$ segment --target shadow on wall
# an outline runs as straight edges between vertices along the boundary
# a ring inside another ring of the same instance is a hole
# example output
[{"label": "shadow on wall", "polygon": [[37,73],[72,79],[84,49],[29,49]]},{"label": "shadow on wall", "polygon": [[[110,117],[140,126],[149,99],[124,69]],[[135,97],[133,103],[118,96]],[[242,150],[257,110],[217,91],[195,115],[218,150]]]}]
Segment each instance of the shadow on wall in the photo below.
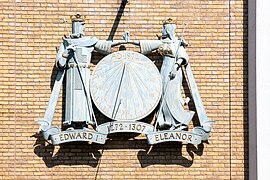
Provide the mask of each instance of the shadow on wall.
[{"label": "shadow on wall", "polygon": [[[176,142],[163,143],[155,145],[151,148],[148,144],[146,139],[136,139],[133,133],[127,133],[123,134],[119,133],[120,134],[113,134],[109,135],[106,144],[102,145],[96,144],[90,144],[83,142],[76,142],[63,144],[57,147],[49,143],[43,139],[42,135],[38,134],[31,136],[37,139],[34,145],[34,153],[39,157],[41,157],[47,167],[50,168],[60,165],[88,165],[94,168],[98,166],[104,150],[123,149],[138,149],[137,157],[140,163],[142,168],[157,164],[162,164],[166,165],[173,164],[180,165],[184,167],[191,167],[193,163],[195,155],[199,156],[203,155],[204,144],[199,144],[197,147],[191,144],[183,145],[182,143]],[[183,155],[183,151],[187,151],[187,155]],[[147,152],[151,149],[149,153]]]},{"label": "shadow on wall", "polygon": [[248,124],[248,3],[245,3],[243,9],[244,9],[243,18],[243,64],[243,110],[244,116],[243,118],[244,124],[243,128],[244,136],[244,179],[249,179],[249,148],[248,129],[249,129]]},{"label": "shadow on wall", "polygon": [[[142,168],[152,165],[157,164],[162,164],[166,165],[171,164],[176,164],[180,165],[184,167],[191,167],[193,163],[194,158],[194,154],[200,156],[203,154],[203,150],[204,146],[203,143],[197,146],[196,148],[194,145],[190,144],[185,145],[185,146],[181,143],[170,143],[172,147],[170,148],[168,147],[168,143],[161,143],[163,144],[155,145],[149,154],[148,152],[148,155],[146,151],[139,151],[137,156],[140,162]],[[183,156],[182,152],[185,148],[188,153],[188,156]]]},{"label": "shadow on wall", "polygon": [[50,168],[60,165],[88,165],[92,167],[97,167],[100,157],[101,159],[101,154],[96,147],[90,144],[73,142],[72,144],[66,144],[60,145],[60,146],[57,152],[56,148],[57,147],[53,145],[44,140],[41,134],[36,134],[31,137],[36,137],[36,141],[34,145],[34,152],[37,156],[42,157],[42,159],[47,167]]}]

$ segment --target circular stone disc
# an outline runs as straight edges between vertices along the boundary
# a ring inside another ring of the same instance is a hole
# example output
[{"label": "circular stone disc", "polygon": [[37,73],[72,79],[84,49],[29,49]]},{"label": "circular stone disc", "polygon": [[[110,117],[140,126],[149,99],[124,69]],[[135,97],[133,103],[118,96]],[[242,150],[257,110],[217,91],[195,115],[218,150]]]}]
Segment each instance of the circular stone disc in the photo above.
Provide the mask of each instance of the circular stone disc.
[{"label": "circular stone disc", "polygon": [[92,76],[90,87],[91,95],[94,102],[97,107],[103,114],[112,119],[117,120],[139,120],[145,117],[151,113],[157,105],[160,99],[162,92],[162,85],[160,73],[152,61],[145,56],[139,53],[131,51],[119,51],[108,55],[101,60],[96,66]]}]

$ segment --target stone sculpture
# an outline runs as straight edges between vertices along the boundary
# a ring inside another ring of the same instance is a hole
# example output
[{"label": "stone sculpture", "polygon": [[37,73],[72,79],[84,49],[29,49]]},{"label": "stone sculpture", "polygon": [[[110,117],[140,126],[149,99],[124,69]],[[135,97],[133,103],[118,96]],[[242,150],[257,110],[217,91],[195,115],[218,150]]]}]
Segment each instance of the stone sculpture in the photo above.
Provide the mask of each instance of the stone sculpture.
[{"label": "stone sculpture", "polygon": [[160,128],[165,128],[169,127],[172,130],[179,127],[186,128],[190,122],[195,112],[191,111],[187,112],[183,107],[188,103],[182,99],[181,91],[182,79],[182,75],[181,66],[188,63],[188,56],[184,48],[188,45],[184,39],[177,39],[175,36],[176,25],[173,23],[172,19],[167,19],[169,20],[164,21],[162,31],[162,40],[158,41],[144,40],[146,41],[140,41],[141,53],[145,54],[154,50],[158,49],[159,53],[163,56],[163,61],[161,69],[162,82],[163,86],[163,91],[162,95],[161,106],[157,116],[157,121]]},{"label": "stone sculpture", "polygon": [[[48,106],[45,113],[44,119],[38,121],[41,125],[40,129],[45,139],[50,139],[56,144],[68,141],[79,140],[87,141],[91,140],[101,144],[105,143],[105,136],[101,134],[97,135],[95,131],[92,131],[87,128],[88,125],[97,126],[97,122],[94,114],[90,97],[90,66],[91,56],[94,49],[103,54],[109,54],[112,47],[126,42],[124,41],[111,41],[99,40],[95,37],[92,38],[88,37],[84,37],[84,17],[78,14],[76,16],[72,16],[72,33],[68,37],[64,37],[56,58],[56,65],[59,69],[57,75],[56,80]],[[61,87],[65,73],[66,75],[66,87],[65,118],[63,122],[64,126],[68,127],[69,133],[77,132],[79,138],[68,138],[72,135],[64,135],[66,132],[61,132],[60,128],[53,126],[51,128],[53,117]],[[78,124],[82,129],[77,129]],[[93,135],[97,136],[94,141]],[[90,131],[93,134],[88,135]],[[85,137],[92,137],[90,139]]]},{"label": "stone sculpture", "polygon": [[[121,132],[128,132],[143,133],[147,135],[148,144],[154,144],[169,141],[177,141],[198,144],[203,140],[207,140],[212,129],[212,125],[213,121],[209,121],[200,97],[189,63],[189,58],[185,50],[188,44],[184,39],[175,37],[176,25],[171,18],[163,22],[162,35],[162,39],[158,40],[130,40],[130,32],[124,32],[124,40],[113,41],[99,40],[94,37],[84,37],[84,18],[78,14],[72,17],[72,33],[68,37],[64,37],[56,58],[56,64],[58,71],[54,87],[43,119],[38,121],[40,125],[40,131],[45,139],[51,140],[53,144],[58,144],[75,141],[89,141],[102,144],[106,142],[107,134]],[[66,131],[61,131],[59,127],[51,125],[62,83],[66,74],[66,91],[65,118],[62,125],[66,127]],[[189,97],[183,100],[181,92],[183,73],[185,73],[200,122],[200,126],[194,127],[190,133],[188,130],[188,126],[192,119],[195,112],[184,109],[188,105]],[[160,74],[152,61],[144,55],[154,51],[155,49],[163,56],[163,62]],[[141,54],[133,51],[122,51],[111,53],[111,47],[128,43],[134,44],[140,46]],[[91,80],[90,73],[90,67],[91,55],[94,50],[106,55],[97,65],[94,71]],[[109,118],[110,122],[99,124],[95,116],[92,105],[92,100],[100,111]],[[155,124],[153,125],[140,121],[154,110],[159,102],[159,109],[156,114]],[[93,129],[88,129],[90,125]]]}]

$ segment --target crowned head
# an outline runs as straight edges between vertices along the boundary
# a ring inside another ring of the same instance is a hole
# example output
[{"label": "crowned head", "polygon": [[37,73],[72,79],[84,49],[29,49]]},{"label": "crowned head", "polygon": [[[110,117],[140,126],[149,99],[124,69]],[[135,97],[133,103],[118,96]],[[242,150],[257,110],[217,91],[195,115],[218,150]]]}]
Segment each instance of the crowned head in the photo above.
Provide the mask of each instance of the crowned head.
[{"label": "crowned head", "polygon": [[176,25],[175,21],[174,21],[170,18],[166,19],[168,20],[163,21],[162,36],[164,38],[170,38],[168,39],[174,40],[175,38]]}]

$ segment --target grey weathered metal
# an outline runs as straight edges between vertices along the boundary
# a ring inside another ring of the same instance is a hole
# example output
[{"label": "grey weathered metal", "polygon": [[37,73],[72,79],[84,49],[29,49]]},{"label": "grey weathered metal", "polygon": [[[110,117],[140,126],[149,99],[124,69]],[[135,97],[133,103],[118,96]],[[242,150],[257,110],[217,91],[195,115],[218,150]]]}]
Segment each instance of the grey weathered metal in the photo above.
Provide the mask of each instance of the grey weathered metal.
[{"label": "grey weathered metal", "polygon": [[[189,143],[197,144],[202,140],[207,140],[212,129],[212,125],[214,121],[210,121],[207,116],[194,78],[189,63],[189,58],[185,50],[188,44],[183,38],[177,39],[175,36],[176,26],[172,19],[164,20],[162,31],[162,40],[150,40],[132,41],[132,43],[140,46],[141,53],[146,54],[156,50],[163,56],[163,63],[161,68],[161,72],[163,87],[162,98],[160,104],[160,108],[157,115],[157,119],[154,131],[157,129],[163,130],[152,134],[147,134],[148,142],[151,144],[167,141],[175,141],[188,142],[180,138],[171,138],[156,141],[154,137],[162,136],[168,133],[171,133],[173,137],[175,132],[180,130],[184,132],[189,133],[184,129],[188,129],[188,125],[191,121],[195,112],[185,110],[184,106],[188,105],[189,97],[186,97],[186,101],[182,99],[181,91],[182,79],[182,71],[185,71],[187,75],[187,80],[194,100],[200,123],[200,126],[196,127],[192,130],[194,136],[199,137]],[[168,129],[165,132],[163,129]]]},{"label": "grey weathered metal", "polygon": [[183,142],[194,144],[200,144],[202,140],[202,137],[198,134],[186,131],[180,130],[162,130],[164,131],[160,131],[153,133],[147,134],[147,139],[149,144],[153,145],[154,144],[158,144],[158,143],[174,141]]},{"label": "grey weathered metal", "polygon": [[97,65],[93,73],[91,81],[91,95],[95,104],[100,111],[108,117],[114,120],[141,120],[152,112],[159,102],[162,91],[162,86],[159,71],[151,60],[142,54],[131,51],[120,51],[111,54],[102,59]]},{"label": "grey weathered metal", "polygon": [[[78,14],[74,17],[72,17],[72,34],[70,34],[68,38],[63,38],[63,42],[60,47],[56,59],[56,65],[59,69],[57,73],[55,84],[45,114],[44,119],[38,121],[41,125],[40,130],[45,139],[51,139],[53,143],[57,144],[62,143],[61,138],[61,134],[67,134],[71,132],[70,130],[61,132],[60,128],[53,126],[51,128],[54,113],[65,73],[66,73],[66,89],[65,118],[62,125],[73,127],[77,123],[81,123],[82,126],[92,125],[94,128],[97,124],[92,106],[92,102],[90,98],[89,86],[90,76],[90,63],[92,51],[95,49],[106,54],[110,52],[111,46],[118,45],[122,41],[116,42],[100,41],[96,38],[83,37],[84,35],[84,18]],[[102,144],[104,144],[106,138],[100,139],[101,138],[94,139],[84,138],[80,138],[79,133],[78,137],[64,141],[62,142],[77,141],[90,141]],[[82,129],[73,129],[73,131],[86,131],[89,135],[89,129],[86,128]],[[102,133],[92,132],[93,136],[102,136]]]},{"label": "grey weathered metal", "polygon": [[88,141],[101,144],[105,144],[107,137],[107,135],[105,134],[99,133],[95,131],[85,128],[81,129],[69,129],[65,131],[58,133],[53,134],[50,139],[54,145],[56,145],[69,142],[82,141]]},{"label": "grey weathered metal", "polygon": [[98,131],[103,133],[105,134],[109,134],[123,132],[139,133],[148,134],[153,132],[154,128],[154,126],[150,125],[150,124],[138,121],[110,121],[112,122],[105,123],[98,126]]},{"label": "grey weathered metal", "polygon": [[81,14],[76,14],[75,16],[71,16],[72,24],[72,34],[70,36],[73,38],[79,38],[84,36],[85,35],[84,33],[85,23],[84,16],[79,15]]},{"label": "grey weathered metal", "polygon": [[161,68],[161,72],[163,87],[163,96],[161,102],[160,109],[157,116],[157,122],[160,128],[166,128],[168,127],[173,130],[174,129],[181,126],[187,126],[193,118],[194,112],[192,111],[186,111],[184,108],[185,102],[182,98],[181,91],[182,80],[182,76],[181,65],[188,63],[188,56],[184,48],[186,42],[182,39],[176,39],[175,34],[176,25],[169,21],[164,22],[162,31],[162,35],[163,39],[159,41],[146,40],[139,42],[141,48],[141,52],[145,54],[154,50],[158,49],[159,53],[163,56],[163,63]]},{"label": "grey weathered metal", "polygon": [[63,123],[65,125],[70,125],[75,122],[83,122],[94,125],[96,124],[91,102],[89,89],[90,71],[90,63],[92,51],[94,50],[94,45],[98,42],[98,38],[83,38],[84,34],[84,21],[83,17],[78,14],[74,17],[72,17],[72,33],[69,38],[63,38],[63,42],[59,49],[58,55],[57,56],[56,63],[60,69],[65,68],[67,72],[66,75],[66,98],[65,119]]},{"label": "grey weathered metal", "polygon": [[91,54],[95,47],[76,47],[76,49],[73,53],[72,58],[70,58],[67,64],[66,85],[66,105],[64,125],[71,125],[72,122],[85,122],[88,124],[95,124],[93,111],[91,102],[90,97],[89,88],[90,88],[89,84],[90,74],[90,64]]},{"label": "grey weathered metal", "polygon": [[201,127],[194,127],[192,131],[195,133],[199,134],[202,136],[202,140],[207,140],[209,137],[210,133],[212,130],[212,124],[216,121],[210,120],[209,120],[206,114],[205,109],[202,102],[197,86],[192,72],[191,68],[189,64],[185,65],[187,66],[184,66],[189,84],[189,85],[192,95],[195,105],[197,113],[200,123]]},{"label": "grey weathered metal", "polygon": [[84,37],[84,21],[83,17],[77,14],[74,18],[72,15],[72,34],[67,38],[63,38],[63,42],[59,49],[56,60],[56,64],[59,69],[66,69],[66,97],[65,118],[63,124],[65,125],[69,125],[80,122],[88,124],[95,126],[97,125],[93,111],[91,98],[90,97],[90,67],[91,57],[93,50],[95,50],[103,54],[107,54],[111,52],[111,47],[126,42],[124,41],[111,41],[99,40],[95,37]]},{"label": "grey weathered metal", "polygon": [[[198,144],[203,140],[207,140],[212,129],[212,125],[213,121],[208,120],[189,62],[189,58],[185,50],[188,44],[183,38],[176,38],[175,35],[176,26],[173,21],[169,19],[163,23],[162,36],[162,40],[130,40],[130,34],[127,30],[123,35],[124,40],[112,41],[100,40],[94,37],[84,37],[84,17],[78,14],[72,17],[72,33],[68,37],[64,37],[56,58],[56,65],[58,69],[57,75],[50,99],[43,119],[38,121],[40,125],[40,131],[46,140],[51,140],[54,145],[58,144],[76,141],[89,141],[101,144],[105,144],[107,134],[123,132],[142,133],[146,134],[148,142],[150,145],[158,143],[172,141],[177,141]],[[68,129],[62,132],[58,126],[52,126],[52,122],[60,91],[64,76],[66,76],[66,90],[65,117],[62,124]],[[189,96],[184,100],[181,93],[182,79],[184,78],[182,74],[186,74],[186,78],[193,98],[200,123],[200,126],[193,127],[192,132],[187,131],[188,126],[192,119],[195,112],[186,110],[185,106],[188,106]],[[142,54],[147,54],[157,49],[163,57],[163,62],[160,73],[152,61]],[[113,46],[130,43],[140,46],[141,53],[130,51],[121,51],[110,53]],[[106,55],[97,65],[91,77],[90,74],[90,64],[92,53],[95,50]],[[92,105],[92,100],[100,111],[110,119],[111,121],[100,125],[95,117]],[[155,121],[155,126],[140,121],[152,112],[158,104],[160,104]],[[92,129],[87,128],[91,125]]]}]

